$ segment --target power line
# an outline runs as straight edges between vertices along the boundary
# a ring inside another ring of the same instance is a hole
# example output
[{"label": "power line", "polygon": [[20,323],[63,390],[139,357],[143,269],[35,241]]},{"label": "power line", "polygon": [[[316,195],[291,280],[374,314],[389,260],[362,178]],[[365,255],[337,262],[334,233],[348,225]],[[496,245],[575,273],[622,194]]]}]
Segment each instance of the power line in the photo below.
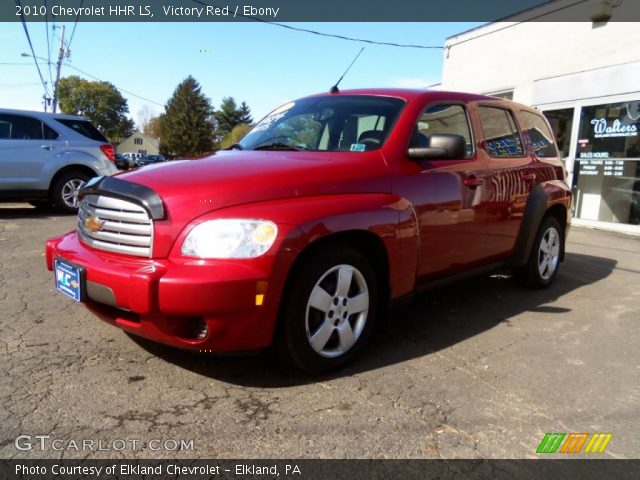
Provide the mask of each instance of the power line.
[{"label": "power line", "polygon": [[18,6],[20,10],[20,15],[22,24],[29,44],[36,67],[43,87],[48,96],[49,92],[38,63],[32,43],[28,30],[24,16],[22,6],[20,0],[15,0],[16,6]]},{"label": "power line", "polygon": [[[145,101],[164,108],[165,106],[164,104],[142,96],[127,90],[120,88],[116,86],[119,90],[132,96]],[[104,82],[105,80],[99,78],[87,72],[76,67],[69,63],[64,63],[65,66],[72,69],[97,81]],[[31,65],[31,63],[17,62],[0,62],[0,65],[15,66],[24,66]],[[38,58],[46,62],[46,59],[39,57]],[[56,64],[53,62],[48,62],[51,64]]]},{"label": "power line", "polygon": [[301,28],[275,22],[271,22],[253,17],[246,17],[258,22],[283,28],[300,32],[309,33],[319,36],[330,37],[348,41],[377,45],[405,48],[428,49],[443,49],[443,46],[431,46],[412,44],[403,44],[391,42],[386,42],[357,38],[334,34],[326,33],[309,29]]},{"label": "power line", "polygon": [[81,11],[83,6],[84,0],[80,0],[80,4],[74,25],[72,31],[69,41],[67,44],[67,48],[70,49],[75,33]]},{"label": "power line", "polygon": [[[429,49],[444,49],[444,46],[432,46],[413,44],[405,44],[390,42],[377,41],[327,33],[309,29],[292,26],[276,22],[272,22],[255,17],[241,14],[237,15],[257,22],[258,22],[291,30],[320,36],[334,38],[342,40],[377,45],[404,48]],[[191,0],[194,2],[204,6],[212,6],[211,4],[198,0]]]},{"label": "power line", "polygon": [[52,71],[50,63],[51,54],[49,36],[49,31],[48,14],[49,16],[48,8],[48,4],[47,0],[44,0],[45,16],[45,29],[47,45],[47,57],[49,65],[48,66],[48,71],[51,84],[53,84],[53,80]]},{"label": "power line", "polygon": [[[116,87],[121,91],[139,99],[152,103],[156,105],[164,108],[165,105],[145,97],[139,95],[124,89]],[[101,82],[105,81],[88,73],[68,63],[64,65],[93,79]]]}]

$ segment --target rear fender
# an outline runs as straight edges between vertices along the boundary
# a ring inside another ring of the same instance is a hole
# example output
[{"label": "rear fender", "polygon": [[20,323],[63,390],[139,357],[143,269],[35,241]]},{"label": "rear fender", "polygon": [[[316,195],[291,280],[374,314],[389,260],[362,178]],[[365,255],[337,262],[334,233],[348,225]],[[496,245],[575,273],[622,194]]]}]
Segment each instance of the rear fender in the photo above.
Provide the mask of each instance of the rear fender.
[{"label": "rear fender", "polygon": [[[541,223],[551,208],[555,205],[560,205],[566,209],[566,215],[567,223],[563,226],[565,237],[568,230],[569,213],[571,205],[571,192],[567,186],[562,181],[550,181],[543,184],[539,184],[534,187],[528,197],[524,211],[519,233],[516,242],[512,255],[506,263],[506,267],[519,267],[526,264],[531,253],[536,234]],[[561,259],[564,259],[564,241],[562,245]]]}]

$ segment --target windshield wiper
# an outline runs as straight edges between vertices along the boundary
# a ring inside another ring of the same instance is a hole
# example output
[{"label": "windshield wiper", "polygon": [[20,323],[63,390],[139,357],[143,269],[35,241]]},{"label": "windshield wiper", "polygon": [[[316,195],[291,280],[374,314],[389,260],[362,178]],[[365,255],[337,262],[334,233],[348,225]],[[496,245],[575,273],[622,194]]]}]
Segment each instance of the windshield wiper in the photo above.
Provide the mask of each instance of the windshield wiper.
[{"label": "windshield wiper", "polygon": [[275,142],[271,143],[268,143],[256,146],[253,150],[287,150],[298,151],[307,150],[306,148],[285,143],[279,142]]},{"label": "windshield wiper", "polygon": [[236,149],[239,150],[243,150],[243,147],[239,143],[235,143],[228,147],[223,150],[232,150]]}]

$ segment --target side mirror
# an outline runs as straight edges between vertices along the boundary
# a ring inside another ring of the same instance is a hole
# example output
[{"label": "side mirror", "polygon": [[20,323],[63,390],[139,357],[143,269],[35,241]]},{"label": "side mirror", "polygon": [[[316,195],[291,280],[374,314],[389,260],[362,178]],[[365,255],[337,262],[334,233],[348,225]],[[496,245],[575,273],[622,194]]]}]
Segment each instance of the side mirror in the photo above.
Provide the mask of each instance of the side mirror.
[{"label": "side mirror", "polygon": [[454,134],[434,134],[429,137],[429,143],[428,147],[421,147],[409,148],[407,154],[409,158],[419,160],[439,160],[462,159],[466,157],[466,143],[464,137]]}]

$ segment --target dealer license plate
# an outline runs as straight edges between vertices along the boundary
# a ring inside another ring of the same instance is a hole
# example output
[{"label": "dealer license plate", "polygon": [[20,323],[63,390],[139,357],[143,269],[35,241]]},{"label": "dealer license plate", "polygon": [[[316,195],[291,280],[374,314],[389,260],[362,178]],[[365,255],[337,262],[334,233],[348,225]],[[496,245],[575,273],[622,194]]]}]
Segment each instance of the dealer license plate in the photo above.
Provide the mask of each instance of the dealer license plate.
[{"label": "dealer license plate", "polygon": [[79,302],[83,300],[84,290],[84,269],[60,258],[54,259],[54,268],[56,289],[74,300]]}]

